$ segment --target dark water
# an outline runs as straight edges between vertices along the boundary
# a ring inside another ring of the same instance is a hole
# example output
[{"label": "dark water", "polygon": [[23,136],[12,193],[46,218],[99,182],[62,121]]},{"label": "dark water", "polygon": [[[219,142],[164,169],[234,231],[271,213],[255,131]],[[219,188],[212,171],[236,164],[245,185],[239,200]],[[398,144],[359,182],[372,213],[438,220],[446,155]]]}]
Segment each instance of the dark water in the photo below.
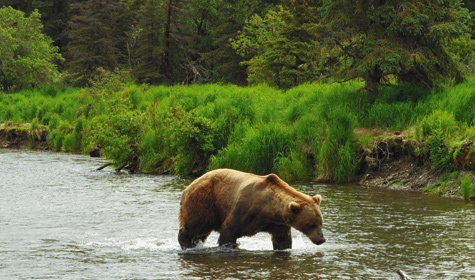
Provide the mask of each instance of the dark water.
[{"label": "dark water", "polygon": [[354,186],[329,186],[306,184],[294,185],[297,189],[311,195],[318,193],[323,195],[322,210],[325,220],[323,228],[328,242],[317,247],[297,231],[293,231],[294,249],[282,252],[274,252],[268,234],[240,239],[240,249],[226,251],[216,247],[217,234],[213,234],[201,248],[183,252],[177,243],[179,197],[190,180],[172,176],[155,176],[116,174],[113,170],[92,171],[104,161],[83,156],[43,152],[0,150],[0,279],[399,279],[395,271],[399,268],[415,279],[475,279],[475,204],[458,200],[383,189]]}]

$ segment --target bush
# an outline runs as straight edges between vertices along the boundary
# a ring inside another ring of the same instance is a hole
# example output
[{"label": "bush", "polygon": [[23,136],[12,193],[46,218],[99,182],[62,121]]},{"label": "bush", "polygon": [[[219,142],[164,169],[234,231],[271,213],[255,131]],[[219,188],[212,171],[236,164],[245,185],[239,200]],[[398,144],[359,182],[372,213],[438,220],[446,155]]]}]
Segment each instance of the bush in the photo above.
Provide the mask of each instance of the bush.
[{"label": "bush", "polygon": [[275,168],[277,172],[282,178],[284,180],[288,181],[307,180],[311,180],[314,176],[314,169],[313,162],[307,158],[307,153],[301,151],[291,150],[288,156],[283,153],[276,159],[275,164]]},{"label": "bush", "polygon": [[336,108],[328,116],[329,121],[328,128],[325,139],[321,144],[318,151],[318,155],[317,168],[320,179],[338,182],[348,182],[355,176],[358,159],[356,152],[355,141],[353,138],[353,132],[355,125],[355,121],[354,117],[346,113],[345,108]]},{"label": "bush", "polygon": [[73,132],[74,133],[70,133],[65,136],[64,137],[62,145],[63,150],[67,152],[75,152],[79,151],[80,146],[79,142],[75,133]]},{"label": "bush", "polygon": [[204,117],[198,116],[195,110],[187,112],[180,106],[176,106],[172,112],[167,117],[166,122],[168,139],[170,147],[170,151],[174,154],[173,163],[173,171],[175,174],[186,175],[192,173],[200,173],[206,169],[210,156],[216,152],[214,145],[213,122],[209,119]]},{"label": "bush", "polygon": [[102,144],[104,155],[111,159],[118,165],[125,165],[129,162],[132,166],[132,172],[138,167],[139,153],[139,146],[143,133],[141,126],[143,119],[143,114],[135,111],[121,111],[119,112],[111,112],[112,115],[104,118],[104,121],[96,121],[91,133],[97,144]]},{"label": "bush", "polygon": [[165,145],[162,140],[164,138],[161,134],[159,129],[149,129],[144,134],[140,143],[140,167],[142,171],[147,172],[152,172],[160,170],[158,169],[163,169],[162,165],[166,158],[166,152]]},{"label": "bush", "polygon": [[475,197],[475,184],[472,183],[471,175],[468,173],[462,178],[461,183],[461,187],[460,192],[463,196],[466,199],[470,199],[474,197]]},{"label": "bush", "polygon": [[459,124],[455,119],[452,113],[445,111],[436,109],[431,115],[424,117],[421,123],[422,131],[424,136],[430,135],[433,131],[438,130],[442,133],[449,135],[453,134],[453,133],[459,129]]},{"label": "bush", "polygon": [[432,131],[432,133],[425,142],[427,146],[429,151],[432,164],[435,169],[452,172],[457,168],[452,159],[451,153],[448,147],[444,143],[444,132],[439,128]]},{"label": "bush", "polygon": [[209,169],[224,168],[232,168],[247,172],[251,172],[264,175],[274,172],[278,169],[274,165],[277,158],[287,154],[289,147],[292,142],[291,134],[287,128],[274,124],[268,124],[256,129],[250,128],[246,133],[245,137],[240,141],[234,142],[219,152],[217,156],[211,157],[211,161]]}]

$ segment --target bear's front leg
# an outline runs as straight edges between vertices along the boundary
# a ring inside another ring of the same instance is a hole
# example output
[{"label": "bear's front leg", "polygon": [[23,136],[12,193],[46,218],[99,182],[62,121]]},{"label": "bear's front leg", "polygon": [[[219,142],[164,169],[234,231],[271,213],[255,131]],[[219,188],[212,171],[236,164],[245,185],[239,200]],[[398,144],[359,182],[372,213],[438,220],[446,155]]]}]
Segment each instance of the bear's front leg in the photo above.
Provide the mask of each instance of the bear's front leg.
[{"label": "bear's front leg", "polygon": [[186,227],[183,227],[179,229],[178,240],[182,249],[184,250],[190,248],[194,248],[200,241],[203,242],[205,241],[210,233],[210,232],[205,233],[203,234],[199,234],[199,235],[191,233]]},{"label": "bear's front leg", "polygon": [[193,237],[185,227],[183,227],[179,229],[178,240],[182,249],[184,250],[189,248],[193,248],[195,245],[193,241],[192,243]]},{"label": "bear's front leg", "polygon": [[236,232],[230,229],[223,229],[222,231],[221,229],[220,235],[218,239],[218,242],[219,246],[224,246],[234,248],[238,247],[237,246],[237,238],[240,237]]},{"label": "bear's front leg", "polygon": [[276,250],[280,250],[291,249],[292,247],[292,242],[291,229],[289,226],[279,225],[276,225],[269,227],[268,232],[271,233],[272,237],[273,249]]}]

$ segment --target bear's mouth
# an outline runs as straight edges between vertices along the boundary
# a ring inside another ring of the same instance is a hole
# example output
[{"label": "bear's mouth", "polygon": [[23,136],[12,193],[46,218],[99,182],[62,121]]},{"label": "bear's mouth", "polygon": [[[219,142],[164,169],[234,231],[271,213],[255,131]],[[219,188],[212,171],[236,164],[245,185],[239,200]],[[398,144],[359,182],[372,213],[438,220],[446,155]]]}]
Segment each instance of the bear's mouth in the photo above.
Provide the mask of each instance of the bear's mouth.
[{"label": "bear's mouth", "polygon": [[319,240],[313,243],[317,244],[315,245],[320,245],[326,242],[326,239],[321,239]]}]

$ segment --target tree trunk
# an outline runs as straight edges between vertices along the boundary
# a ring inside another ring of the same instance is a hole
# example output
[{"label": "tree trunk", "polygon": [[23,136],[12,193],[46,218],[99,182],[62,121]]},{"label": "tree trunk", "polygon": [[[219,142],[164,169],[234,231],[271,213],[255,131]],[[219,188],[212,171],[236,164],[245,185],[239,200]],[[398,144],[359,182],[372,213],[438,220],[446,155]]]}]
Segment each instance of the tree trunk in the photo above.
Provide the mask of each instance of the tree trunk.
[{"label": "tree trunk", "polygon": [[166,12],[166,16],[165,34],[165,39],[164,60],[164,74],[167,80],[171,80],[171,75],[170,54],[170,45],[171,37],[170,33],[171,25],[172,0],[168,0],[167,5]]},{"label": "tree trunk", "polygon": [[381,84],[381,80],[383,77],[383,73],[379,67],[379,65],[375,65],[373,69],[366,73],[364,79],[365,80],[365,84],[364,89],[369,92],[376,91]]}]

